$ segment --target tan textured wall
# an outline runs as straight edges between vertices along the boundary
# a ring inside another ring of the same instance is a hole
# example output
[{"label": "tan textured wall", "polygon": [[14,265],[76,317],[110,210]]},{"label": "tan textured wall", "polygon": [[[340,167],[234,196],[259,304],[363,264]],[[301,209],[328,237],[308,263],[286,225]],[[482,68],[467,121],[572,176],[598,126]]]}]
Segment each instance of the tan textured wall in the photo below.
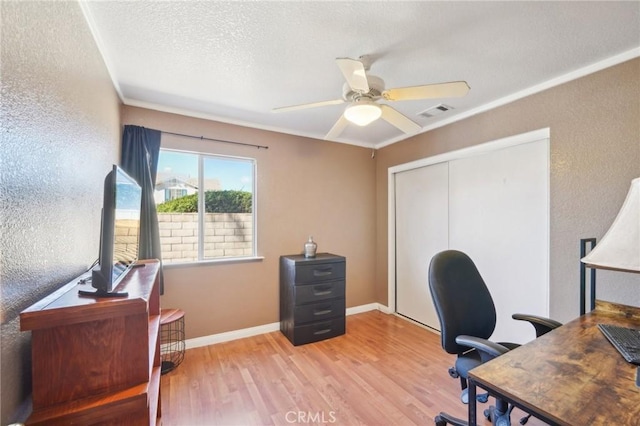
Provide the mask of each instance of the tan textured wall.
[{"label": "tan textured wall", "polygon": [[0,424],[5,425],[16,420],[24,420],[26,399],[31,389],[30,333],[19,330],[19,312],[80,274],[98,257],[103,181],[112,164],[118,162],[120,141],[119,101],[106,69],[77,2],[1,1],[1,9],[2,141],[0,145],[1,170],[0,175],[0,283],[2,295],[1,316]]},{"label": "tan textured wall", "polygon": [[277,322],[279,318],[279,255],[301,253],[309,234],[318,242],[318,252],[329,252],[346,256],[347,262],[346,304],[350,307],[374,302],[375,234],[375,160],[371,158],[371,149],[275,133],[132,107],[124,107],[123,122],[168,131],[269,146],[269,150],[163,135],[162,147],[257,158],[257,234],[258,254],[265,259],[258,261],[165,268],[165,293],[161,301],[163,306],[184,309],[187,339]]},{"label": "tan textured wall", "polygon": [[[640,58],[619,65],[542,92],[493,110],[414,137],[410,139],[381,149],[378,153],[376,167],[377,214],[376,223],[377,248],[376,255],[376,299],[382,303],[387,303],[387,246],[387,175],[389,167],[438,154],[546,127],[550,128],[551,167],[550,234],[550,254],[551,316],[563,322],[577,316],[579,311],[579,239],[590,237],[601,238],[620,208],[633,178],[640,176]],[[640,275],[598,271],[598,294],[604,299],[640,305]]]}]

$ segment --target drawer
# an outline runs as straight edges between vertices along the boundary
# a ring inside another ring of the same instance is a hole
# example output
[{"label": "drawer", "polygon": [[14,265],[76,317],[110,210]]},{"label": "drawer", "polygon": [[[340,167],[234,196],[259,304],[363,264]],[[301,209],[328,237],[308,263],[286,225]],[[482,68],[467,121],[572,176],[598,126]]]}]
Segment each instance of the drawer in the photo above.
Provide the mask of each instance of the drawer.
[{"label": "drawer", "polygon": [[294,320],[295,324],[299,324],[308,322],[325,320],[346,315],[345,314],[345,300],[343,297],[342,299],[330,300],[323,302],[298,306],[295,308],[294,315]]},{"label": "drawer", "polygon": [[340,281],[322,282],[322,283],[297,286],[293,287],[294,293],[294,304],[297,305],[317,302],[329,299],[340,298],[345,298],[345,280]]},{"label": "drawer", "polygon": [[302,345],[308,343],[315,342],[345,334],[345,318],[342,317],[331,320],[323,321],[316,323],[298,326],[294,327],[293,339],[292,343],[295,345]]},{"label": "drawer", "polygon": [[295,285],[313,283],[323,281],[329,281],[343,279],[345,278],[345,262],[332,262],[328,263],[295,264]]}]

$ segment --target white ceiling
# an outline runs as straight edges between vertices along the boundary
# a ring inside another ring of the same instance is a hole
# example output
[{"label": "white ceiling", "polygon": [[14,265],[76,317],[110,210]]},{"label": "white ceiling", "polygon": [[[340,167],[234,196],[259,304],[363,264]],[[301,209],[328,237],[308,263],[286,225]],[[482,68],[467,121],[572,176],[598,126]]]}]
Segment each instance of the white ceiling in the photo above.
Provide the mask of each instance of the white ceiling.
[{"label": "white ceiling", "polygon": [[[424,131],[460,119],[597,70],[640,55],[640,1],[568,2],[423,2],[235,1],[93,1],[79,0],[118,92],[126,104],[322,139],[344,111],[346,104],[273,114],[272,108],[341,98],[344,79],[334,58],[368,55],[373,61],[369,73],[383,78],[387,88],[411,86],[459,80],[467,81],[472,90],[463,98],[386,102],[421,125]],[[378,148],[408,137],[380,119],[367,127],[349,126],[336,141]],[[455,109],[432,119],[416,114],[442,103]]]}]

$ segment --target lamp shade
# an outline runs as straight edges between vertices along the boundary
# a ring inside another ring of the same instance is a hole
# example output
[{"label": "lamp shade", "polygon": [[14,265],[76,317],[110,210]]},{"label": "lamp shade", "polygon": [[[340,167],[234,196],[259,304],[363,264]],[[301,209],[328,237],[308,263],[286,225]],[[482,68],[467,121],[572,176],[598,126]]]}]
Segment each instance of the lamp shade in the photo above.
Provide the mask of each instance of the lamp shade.
[{"label": "lamp shade", "polygon": [[631,183],[631,187],[623,205],[612,225],[600,241],[588,255],[580,260],[590,267],[640,273],[640,178],[636,178]]},{"label": "lamp shade", "polygon": [[370,101],[363,100],[347,107],[344,113],[344,117],[351,122],[360,126],[365,126],[378,119],[382,113],[380,106],[375,103]]}]

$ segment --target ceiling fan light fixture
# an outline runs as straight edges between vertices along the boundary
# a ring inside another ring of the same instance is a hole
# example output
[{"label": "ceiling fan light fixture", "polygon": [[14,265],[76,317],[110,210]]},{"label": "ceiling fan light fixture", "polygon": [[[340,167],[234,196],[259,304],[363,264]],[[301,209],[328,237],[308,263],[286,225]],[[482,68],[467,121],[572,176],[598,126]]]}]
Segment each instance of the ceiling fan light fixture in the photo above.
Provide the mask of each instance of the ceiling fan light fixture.
[{"label": "ceiling fan light fixture", "polygon": [[370,101],[362,101],[353,104],[346,108],[344,115],[346,119],[355,124],[361,126],[365,126],[381,117],[382,113],[380,106]]}]

